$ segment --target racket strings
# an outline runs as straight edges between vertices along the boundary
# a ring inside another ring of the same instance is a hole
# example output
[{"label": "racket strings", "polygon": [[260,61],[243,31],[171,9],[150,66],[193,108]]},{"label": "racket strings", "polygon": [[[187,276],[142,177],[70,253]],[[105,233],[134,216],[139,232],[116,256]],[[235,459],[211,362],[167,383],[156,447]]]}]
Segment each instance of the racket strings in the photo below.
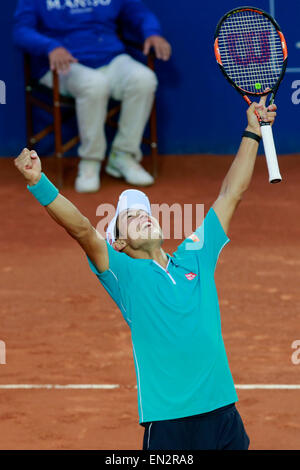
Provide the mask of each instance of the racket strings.
[{"label": "racket strings", "polygon": [[231,15],[223,22],[219,34],[219,48],[222,64],[226,73],[235,83],[239,87],[247,92],[254,93],[261,93],[268,87],[272,89],[276,84],[280,76],[284,60],[284,56],[280,37],[275,27],[268,18],[258,13],[250,11],[242,11]]}]

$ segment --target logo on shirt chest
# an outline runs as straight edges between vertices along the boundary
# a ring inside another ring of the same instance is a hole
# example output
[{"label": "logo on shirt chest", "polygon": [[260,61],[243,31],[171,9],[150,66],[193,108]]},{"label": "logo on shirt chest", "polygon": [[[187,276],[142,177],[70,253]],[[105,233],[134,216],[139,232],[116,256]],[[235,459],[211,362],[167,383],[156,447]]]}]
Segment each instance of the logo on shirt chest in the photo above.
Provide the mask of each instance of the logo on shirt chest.
[{"label": "logo on shirt chest", "polygon": [[194,278],[198,275],[192,272],[189,273],[185,274],[185,277],[190,281],[194,279]]},{"label": "logo on shirt chest", "polygon": [[47,8],[48,11],[57,10],[63,10],[69,8],[72,10],[83,11],[88,9],[92,11],[92,9],[98,7],[99,5],[106,6],[111,4],[112,0],[46,0]]}]

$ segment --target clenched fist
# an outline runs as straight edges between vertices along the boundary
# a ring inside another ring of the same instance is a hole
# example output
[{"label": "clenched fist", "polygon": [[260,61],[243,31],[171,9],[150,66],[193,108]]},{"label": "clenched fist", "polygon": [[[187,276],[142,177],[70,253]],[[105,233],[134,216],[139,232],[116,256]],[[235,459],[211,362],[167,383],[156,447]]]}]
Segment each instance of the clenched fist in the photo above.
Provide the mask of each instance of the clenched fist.
[{"label": "clenched fist", "polygon": [[41,177],[41,162],[36,152],[32,150],[31,152],[26,148],[24,148],[20,155],[14,160],[14,164],[22,174],[30,186],[37,184]]}]

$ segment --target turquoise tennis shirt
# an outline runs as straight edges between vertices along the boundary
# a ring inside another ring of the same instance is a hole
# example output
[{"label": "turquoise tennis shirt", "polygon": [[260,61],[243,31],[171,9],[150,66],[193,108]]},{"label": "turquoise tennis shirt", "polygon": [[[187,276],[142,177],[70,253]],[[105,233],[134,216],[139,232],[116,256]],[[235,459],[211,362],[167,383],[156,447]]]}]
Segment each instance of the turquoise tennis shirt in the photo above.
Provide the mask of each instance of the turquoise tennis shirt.
[{"label": "turquoise tennis shirt", "polygon": [[154,261],[147,259],[134,259],[123,253],[116,252],[108,243],[109,269],[102,273],[89,261],[92,270],[118,306],[131,330],[133,352],[137,381],[139,417],[140,423],[181,418],[211,411],[238,401],[226,354],[221,332],[220,312],[214,277],[217,260],[222,249],[229,241],[212,207],[201,225],[192,236],[183,241],[169,259],[166,270]]}]

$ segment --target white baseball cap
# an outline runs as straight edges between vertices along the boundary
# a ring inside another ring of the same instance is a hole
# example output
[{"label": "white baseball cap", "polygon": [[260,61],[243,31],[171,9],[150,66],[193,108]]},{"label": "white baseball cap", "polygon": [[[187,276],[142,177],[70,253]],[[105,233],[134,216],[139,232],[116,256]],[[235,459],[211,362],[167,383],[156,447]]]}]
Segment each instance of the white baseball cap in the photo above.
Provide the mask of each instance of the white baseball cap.
[{"label": "white baseball cap", "polygon": [[115,242],[116,226],[116,222],[119,215],[122,211],[130,209],[142,210],[146,212],[151,216],[151,208],[149,200],[145,193],[138,190],[133,189],[129,189],[122,192],[119,198],[116,211],[114,216],[107,228],[106,232],[106,236],[107,242],[111,245]]}]

